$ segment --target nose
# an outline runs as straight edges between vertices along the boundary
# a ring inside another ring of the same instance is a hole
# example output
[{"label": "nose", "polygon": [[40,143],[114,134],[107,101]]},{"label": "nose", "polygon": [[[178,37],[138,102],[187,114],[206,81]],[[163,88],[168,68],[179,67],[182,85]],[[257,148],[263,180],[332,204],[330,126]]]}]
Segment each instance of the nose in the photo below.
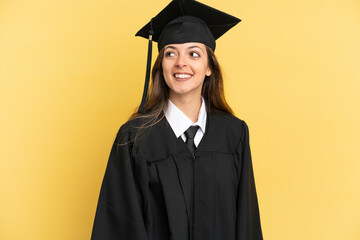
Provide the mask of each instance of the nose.
[{"label": "nose", "polygon": [[177,59],[176,60],[176,67],[177,67],[181,68],[186,66],[186,61],[185,57],[181,54],[179,54]]}]

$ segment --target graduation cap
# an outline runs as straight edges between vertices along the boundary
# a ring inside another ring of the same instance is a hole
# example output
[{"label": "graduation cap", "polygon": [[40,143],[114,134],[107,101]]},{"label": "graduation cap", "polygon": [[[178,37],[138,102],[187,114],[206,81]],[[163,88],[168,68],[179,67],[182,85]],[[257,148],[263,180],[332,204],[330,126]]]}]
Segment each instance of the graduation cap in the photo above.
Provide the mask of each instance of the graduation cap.
[{"label": "graduation cap", "polygon": [[213,50],[215,50],[216,45],[215,41],[235,25],[241,21],[240,19],[194,0],[173,0],[158,14],[153,18],[143,28],[137,32],[135,36],[140,36],[149,39],[147,63],[145,83],[142,99],[138,112],[142,113],[144,109],[144,105],[146,101],[148,89],[150,74],[152,50],[152,41],[158,42],[158,49],[159,51],[165,46],[169,44],[178,44],[190,42],[197,42],[202,43],[208,46]]}]

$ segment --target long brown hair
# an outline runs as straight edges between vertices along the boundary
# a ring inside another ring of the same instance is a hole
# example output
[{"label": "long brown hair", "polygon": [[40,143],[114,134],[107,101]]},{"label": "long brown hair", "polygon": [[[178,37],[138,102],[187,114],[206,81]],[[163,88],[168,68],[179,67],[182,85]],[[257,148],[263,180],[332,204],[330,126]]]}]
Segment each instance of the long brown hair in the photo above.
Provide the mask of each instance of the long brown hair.
[{"label": "long brown hair", "polygon": [[[164,55],[164,48],[159,51],[158,56],[153,66],[151,84],[149,90],[149,95],[145,104],[143,113],[138,113],[137,110],[131,115],[130,120],[141,118],[145,120],[140,129],[150,127],[159,122],[164,117],[163,110],[167,108],[169,93],[169,88],[166,83],[163,76],[162,62]],[[212,72],[211,76],[206,76],[202,88],[202,95],[205,101],[207,113],[226,114],[233,115],[233,111],[227,103],[225,98],[224,91],[223,77],[222,76],[221,68],[213,51],[211,48],[205,45],[208,57],[208,64]]]}]

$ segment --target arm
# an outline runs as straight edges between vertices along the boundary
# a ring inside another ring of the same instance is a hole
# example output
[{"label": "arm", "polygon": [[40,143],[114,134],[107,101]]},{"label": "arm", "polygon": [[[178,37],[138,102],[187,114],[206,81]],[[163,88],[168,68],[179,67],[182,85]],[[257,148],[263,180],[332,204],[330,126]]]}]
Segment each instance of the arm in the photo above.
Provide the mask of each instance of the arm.
[{"label": "arm", "polygon": [[144,206],[141,193],[139,186],[137,172],[131,154],[131,144],[118,144],[115,139],[110,155],[102,184],[92,232],[91,240],[147,240],[147,234],[144,222],[143,211]]},{"label": "arm", "polygon": [[237,205],[237,240],[263,240],[260,221],[260,217],[258,204],[255,184],[250,150],[249,141],[249,131],[247,126],[245,122],[243,122],[243,134],[239,145],[237,151],[238,157],[240,161],[241,165],[240,170],[240,181],[238,186]]}]

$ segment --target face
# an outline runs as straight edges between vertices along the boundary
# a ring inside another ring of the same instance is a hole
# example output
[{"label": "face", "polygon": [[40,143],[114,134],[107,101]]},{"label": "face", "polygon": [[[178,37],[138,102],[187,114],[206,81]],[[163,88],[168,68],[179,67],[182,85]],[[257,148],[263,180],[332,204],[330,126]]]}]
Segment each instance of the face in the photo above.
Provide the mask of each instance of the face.
[{"label": "face", "polygon": [[208,65],[208,58],[205,45],[201,43],[186,43],[182,44],[169,44],[164,47],[164,55],[162,63],[163,73],[164,79],[169,88],[169,93],[171,97],[176,97],[188,95],[198,95],[200,98],[202,86],[205,78],[205,76],[211,76],[211,70]]}]

